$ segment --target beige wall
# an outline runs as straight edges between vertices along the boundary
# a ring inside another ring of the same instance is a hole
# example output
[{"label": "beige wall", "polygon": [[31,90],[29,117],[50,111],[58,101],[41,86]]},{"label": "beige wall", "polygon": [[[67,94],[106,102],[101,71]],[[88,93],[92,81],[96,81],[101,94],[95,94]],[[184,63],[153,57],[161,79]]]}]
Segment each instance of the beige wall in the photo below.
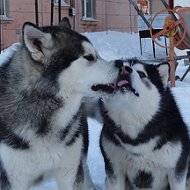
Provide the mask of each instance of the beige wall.
[{"label": "beige wall", "polygon": [[[8,0],[9,2],[9,18],[5,20],[1,21],[1,28],[2,38],[1,42],[2,46],[2,49],[7,47],[11,45],[11,44],[21,40],[22,38],[22,26],[24,22],[29,22],[36,23],[35,10],[35,1],[33,0]],[[50,25],[50,11],[51,9],[50,4],[50,0],[39,0],[39,12],[38,16],[39,20],[39,26]],[[58,24],[58,8],[59,7],[55,6],[54,11],[54,24]],[[68,7],[62,7],[62,17],[64,16],[68,16],[68,8],[70,7],[66,6]]]}]

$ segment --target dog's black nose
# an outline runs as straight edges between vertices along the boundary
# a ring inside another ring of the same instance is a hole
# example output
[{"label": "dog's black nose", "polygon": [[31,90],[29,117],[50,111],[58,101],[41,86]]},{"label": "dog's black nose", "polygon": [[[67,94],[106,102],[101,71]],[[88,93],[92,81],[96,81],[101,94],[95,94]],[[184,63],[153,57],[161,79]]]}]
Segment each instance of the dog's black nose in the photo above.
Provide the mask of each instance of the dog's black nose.
[{"label": "dog's black nose", "polygon": [[121,60],[115,60],[115,67],[120,68],[124,67],[123,66],[123,61]]},{"label": "dog's black nose", "polygon": [[128,66],[124,66],[120,68],[120,75],[128,75],[132,73],[132,69]]}]

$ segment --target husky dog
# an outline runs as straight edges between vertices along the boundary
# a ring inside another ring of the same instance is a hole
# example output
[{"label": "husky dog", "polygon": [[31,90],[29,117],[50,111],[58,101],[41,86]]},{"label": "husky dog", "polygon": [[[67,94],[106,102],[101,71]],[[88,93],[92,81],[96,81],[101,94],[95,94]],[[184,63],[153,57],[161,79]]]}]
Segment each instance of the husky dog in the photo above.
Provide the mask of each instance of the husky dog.
[{"label": "husky dog", "polygon": [[72,30],[65,25],[49,26],[40,28],[30,23],[23,24],[23,43],[9,60],[0,67],[0,171],[0,190],[28,190],[34,183],[47,176],[52,176],[56,179],[59,190],[71,190],[76,189],[81,190],[83,187],[83,153],[86,152],[88,140],[85,127],[86,123],[86,118],[82,104],[82,97],[97,97],[102,96],[102,93],[92,90],[97,86],[106,86],[116,80],[119,71],[114,62],[107,62],[99,57],[93,46],[87,38]]},{"label": "husky dog", "polygon": [[118,60],[117,65],[120,69],[120,73],[114,93],[108,98],[104,98],[100,103],[100,107],[104,123],[100,139],[100,146],[104,158],[106,174],[107,174],[106,185],[107,190],[138,190],[142,189],[151,190],[186,190],[186,179],[188,167],[189,151],[190,144],[187,127],[183,120],[170,89],[167,87],[169,72],[169,63],[162,63],[157,65],[141,63],[139,60],[130,60],[124,62]]}]

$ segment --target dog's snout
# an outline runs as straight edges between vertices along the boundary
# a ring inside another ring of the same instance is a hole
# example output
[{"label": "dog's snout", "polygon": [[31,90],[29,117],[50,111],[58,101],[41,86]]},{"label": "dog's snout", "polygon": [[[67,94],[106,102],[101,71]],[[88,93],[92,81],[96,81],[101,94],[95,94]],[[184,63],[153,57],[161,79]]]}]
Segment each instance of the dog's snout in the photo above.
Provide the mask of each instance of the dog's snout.
[{"label": "dog's snout", "polygon": [[124,66],[124,70],[130,73],[132,72],[132,69],[128,66]]},{"label": "dog's snout", "polygon": [[123,75],[127,75],[131,73],[132,73],[132,69],[128,66],[123,66],[122,68],[121,66],[120,74]]},{"label": "dog's snout", "polygon": [[121,60],[115,60],[115,67],[116,67],[120,69],[120,73],[123,74],[131,73],[132,71],[132,70],[129,66],[125,66],[123,61]]},{"label": "dog's snout", "polygon": [[115,60],[115,67],[120,68],[124,67],[122,66],[124,65],[122,60]]}]

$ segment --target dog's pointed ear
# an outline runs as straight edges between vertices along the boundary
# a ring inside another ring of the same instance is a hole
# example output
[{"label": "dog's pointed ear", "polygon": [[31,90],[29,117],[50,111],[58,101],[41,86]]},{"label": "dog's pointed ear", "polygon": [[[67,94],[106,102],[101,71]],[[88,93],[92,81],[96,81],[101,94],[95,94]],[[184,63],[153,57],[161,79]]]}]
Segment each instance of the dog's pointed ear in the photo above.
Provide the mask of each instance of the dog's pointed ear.
[{"label": "dog's pointed ear", "polygon": [[168,86],[168,85],[170,70],[170,64],[168,62],[165,62],[158,64],[157,67],[159,73],[163,84],[165,88],[166,87]]},{"label": "dog's pointed ear", "polygon": [[43,53],[43,48],[48,48],[48,49],[52,47],[53,46],[52,41],[52,37],[50,33],[45,33],[39,28],[33,24],[28,22],[23,25],[23,39],[25,44],[27,48],[31,54],[32,58],[36,61],[40,62],[44,62],[45,58],[44,51]]},{"label": "dog's pointed ear", "polygon": [[71,25],[69,19],[67,17],[63,17],[61,21],[60,20],[60,25],[68,28],[71,29]]}]

